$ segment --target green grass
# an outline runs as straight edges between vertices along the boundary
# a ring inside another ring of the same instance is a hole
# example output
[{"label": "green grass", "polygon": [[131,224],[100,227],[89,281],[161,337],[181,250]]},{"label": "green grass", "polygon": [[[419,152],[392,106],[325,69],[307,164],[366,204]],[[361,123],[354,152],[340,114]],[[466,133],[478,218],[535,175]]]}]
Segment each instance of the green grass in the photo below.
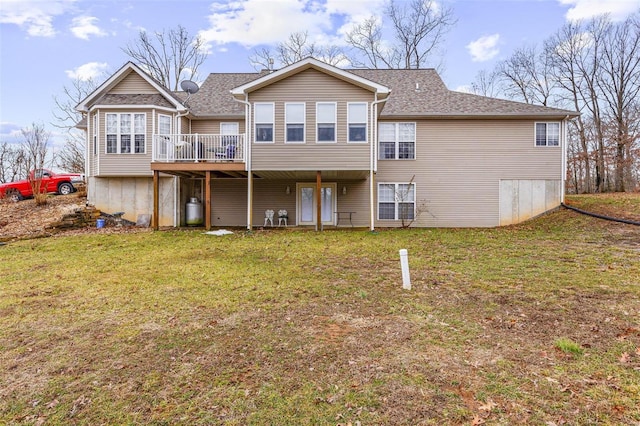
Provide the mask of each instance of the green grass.
[{"label": "green grass", "polygon": [[[216,424],[235,425],[294,424],[298,425],[373,424],[470,424],[475,417],[489,424],[634,424],[640,422],[638,371],[640,364],[640,244],[637,227],[601,221],[562,210],[522,225],[495,229],[428,229],[321,232],[280,230],[215,237],[192,231],[66,236],[16,242],[0,247],[0,424]],[[398,249],[408,249],[413,290],[403,291]]]},{"label": "green grass", "polygon": [[561,351],[568,354],[578,355],[582,355],[584,351],[580,345],[570,339],[566,338],[560,338],[555,341],[555,347]]}]

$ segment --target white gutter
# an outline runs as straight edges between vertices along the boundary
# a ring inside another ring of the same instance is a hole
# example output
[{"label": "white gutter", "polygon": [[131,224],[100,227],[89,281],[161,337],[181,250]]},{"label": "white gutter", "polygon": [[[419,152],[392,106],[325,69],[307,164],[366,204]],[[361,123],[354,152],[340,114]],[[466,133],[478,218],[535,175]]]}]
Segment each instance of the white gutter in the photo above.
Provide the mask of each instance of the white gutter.
[{"label": "white gutter", "polygon": [[245,168],[247,172],[248,183],[247,190],[247,230],[251,231],[252,227],[252,203],[253,181],[252,173],[251,154],[251,105],[248,99],[248,94],[245,92],[245,100],[241,100],[233,97],[236,101],[245,105],[245,145],[244,149],[245,155]]},{"label": "white gutter", "polygon": [[374,203],[375,195],[375,173],[377,170],[377,107],[378,103],[386,102],[387,98],[378,100],[378,94],[376,91],[375,96],[375,101],[371,103],[372,131],[372,137],[370,149],[370,178],[369,176],[370,184],[370,230],[374,232],[375,228],[374,224],[375,218],[375,201]]}]

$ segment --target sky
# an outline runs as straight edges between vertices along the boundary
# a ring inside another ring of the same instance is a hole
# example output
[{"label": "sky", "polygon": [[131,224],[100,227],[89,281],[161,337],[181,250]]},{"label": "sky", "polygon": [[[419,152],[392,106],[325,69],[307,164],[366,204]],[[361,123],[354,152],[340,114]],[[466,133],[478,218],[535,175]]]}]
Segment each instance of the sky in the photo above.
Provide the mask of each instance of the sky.
[{"label": "sky", "polygon": [[[64,87],[72,87],[74,79],[92,79],[102,82],[129,60],[122,48],[135,41],[140,31],[154,32],[173,29],[182,24],[191,35],[200,35],[206,42],[208,57],[194,80],[202,82],[209,72],[254,72],[248,57],[258,48],[271,47],[284,40],[293,32],[308,31],[310,37],[318,43],[339,44],[350,27],[373,14],[382,15],[385,0],[56,0],[0,0],[0,141],[16,142],[21,140],[20,130],[42,123],[51,134],[54,148],[64,144],[64,134],[54,126],[55,99],[65,100]],[[640,0],[430,0],[452,8],[457,22],[447,35],[442,48],[441,76],[451,90],[463,90],[470,85],[480,70],[489,70],[519,47],[538,45],[568,22],[608,13],[614,21],[622,20],[640,9]]]}]

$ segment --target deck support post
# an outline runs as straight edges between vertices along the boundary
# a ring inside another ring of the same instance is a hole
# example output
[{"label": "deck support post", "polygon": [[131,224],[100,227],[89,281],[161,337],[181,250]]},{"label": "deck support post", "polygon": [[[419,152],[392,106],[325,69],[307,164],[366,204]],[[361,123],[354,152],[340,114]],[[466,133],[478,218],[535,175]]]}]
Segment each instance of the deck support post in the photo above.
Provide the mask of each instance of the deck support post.
[{"label": "deck support post", "polygon": [[211,171],[207,170],[205,173],[205,228],[208,232],[211,228],[211,197],[212,199],[211,192],[212,188],[211,181]]},{"label": "deck support post", "polygon": [[159,171],[154,170],[153,175],[153,206],[152,225],[153,229],[157,231],[159,228]]},{"label": "deck support post", "polygon": [[321,195],[322,183],[321,171],[317,171],[316,176],[316,231],[323,230],[322,221],[322,199]]}]

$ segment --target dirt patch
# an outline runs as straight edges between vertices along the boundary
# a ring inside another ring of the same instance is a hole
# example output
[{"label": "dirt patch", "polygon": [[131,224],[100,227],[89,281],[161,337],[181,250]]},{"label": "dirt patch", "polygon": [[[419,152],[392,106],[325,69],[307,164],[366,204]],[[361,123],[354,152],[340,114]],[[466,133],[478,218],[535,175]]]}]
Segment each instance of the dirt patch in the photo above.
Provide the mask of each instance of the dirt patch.
[{"label": "dirt patch", "polygon": [[31,199],[15,202],[4,199],[0,200],[0,241],[6,241],[45,237],[56,235],[78,235],[94,233],[123,233],[144,232],[149,228],[139,228],[130,226],[98,228],[92,225],[81,228],[54,232],[47,227],[61,220],[65,215],[70,214],[86,206],[86,197],[75,194],[65,195],[49,196],[45,205],[36,205],[35,200]]}]

